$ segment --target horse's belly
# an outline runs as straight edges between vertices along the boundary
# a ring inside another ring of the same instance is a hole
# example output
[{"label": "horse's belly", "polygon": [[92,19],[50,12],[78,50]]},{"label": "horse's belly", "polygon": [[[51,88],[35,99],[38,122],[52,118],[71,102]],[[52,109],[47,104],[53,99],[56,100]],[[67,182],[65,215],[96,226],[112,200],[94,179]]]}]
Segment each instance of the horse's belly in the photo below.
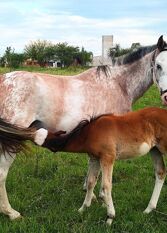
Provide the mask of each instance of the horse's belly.
[{"label": "horse's belly", "polygon": [[120,149],[117,155],[117,159],[129,159],[135,157],[142,156],[146,154],[150,151],[151,147],[147,142],[142,142],[144,143],[134,145],[132,144],[126,145],[121,148]]}]

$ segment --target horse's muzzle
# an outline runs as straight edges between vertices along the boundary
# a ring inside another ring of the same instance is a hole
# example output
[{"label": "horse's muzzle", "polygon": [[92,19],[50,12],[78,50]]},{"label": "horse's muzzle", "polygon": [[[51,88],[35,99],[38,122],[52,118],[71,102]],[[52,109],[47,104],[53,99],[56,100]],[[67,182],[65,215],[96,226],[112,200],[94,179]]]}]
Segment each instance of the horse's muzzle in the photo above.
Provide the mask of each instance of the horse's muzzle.
[{"label": "horse's muzzle", "polygon": [[163,104],[166,105],[167,105],[167,90],[161,91],[163,90],[160,90],[161,98]]}]

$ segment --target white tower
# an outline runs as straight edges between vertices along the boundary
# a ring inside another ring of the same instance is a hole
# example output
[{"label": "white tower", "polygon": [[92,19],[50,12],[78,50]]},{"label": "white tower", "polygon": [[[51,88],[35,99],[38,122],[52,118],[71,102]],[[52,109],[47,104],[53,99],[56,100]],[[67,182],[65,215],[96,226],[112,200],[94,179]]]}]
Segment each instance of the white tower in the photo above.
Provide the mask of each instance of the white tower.
[{"label": "white tower", "polygon": [[108,55],[109,49],[112,48],[113,44],[113,35],[103,35],[102,38],[102,57],[103,65],[108,60],[110,59]]}]

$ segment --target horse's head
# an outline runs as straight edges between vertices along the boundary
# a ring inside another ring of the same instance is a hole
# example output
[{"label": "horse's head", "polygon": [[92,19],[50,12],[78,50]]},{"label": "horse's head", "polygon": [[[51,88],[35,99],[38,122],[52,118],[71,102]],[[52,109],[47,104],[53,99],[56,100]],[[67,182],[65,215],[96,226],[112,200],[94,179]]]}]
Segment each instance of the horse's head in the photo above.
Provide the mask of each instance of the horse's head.
[{"label": "horse's head", "polygon": [[161,97],[163,104],[167,105],[167,43],[163,40],[163,36],[161,36],[158,41],[157,43],[157,47],[155,60],[154,73],[155,81],[160,91]]}]

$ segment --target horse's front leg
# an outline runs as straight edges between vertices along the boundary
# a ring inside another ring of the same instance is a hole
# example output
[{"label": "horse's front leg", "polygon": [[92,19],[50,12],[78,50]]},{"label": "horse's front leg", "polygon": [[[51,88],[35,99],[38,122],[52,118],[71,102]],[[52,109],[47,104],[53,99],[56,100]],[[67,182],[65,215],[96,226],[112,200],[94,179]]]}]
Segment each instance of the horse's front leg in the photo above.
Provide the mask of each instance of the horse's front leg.
[{"label": "horse's front leg", "polygon": [[97,179],[99,174],[100,168],[100,163],[98,159],[94,159],[92,158],[90,159],[91,161],[91,166],[89,167],[89,171],[86,184],[86,190],[87,190],[84,202],[83,203],[83,204],[79,210],[80,214],[81,213],[85,210],[85,208],[90,206],[91,204],[92,199],[97,197],[95,195],[93,192],[94,188],[96,184]]},{"label": "horse's front leg", "polygon": [[0,212],[6,214],[4,215],[8,215],[11,220],[17,219],[17,218],[21,217],[20,213],[13,209],[10,204],[8,200],[5,183],[6,183],[6,180],[9,168],[13,162],[15,157],[15,155],[10,156],[10,155],[6,153],[5,155],[3,154],[0,155]]},{"label": "horse's front leg", "polygon": [[103,192],[103,197],[102,197],[107,208],[107,219],[106,223],[109,225],[111,225],[114,217],[115,217],[115,209],[114,207],[111,193],[112,189],[112,178],[113,168],[114,160],[115,156],[108,155],[104,155],[106,156],[101,157],[100,162],[102,173],[102,183],[101,187]]},{"label": "horse's front leg", "polygon": [[160,194],[164,181],[165,181],[166,173],[165,163],[164,162],[162,153],[156,148],[153,148],[150,153],[152,158],[155,170],[155,175],[156,177],[154,189],[150,200],[148,206],[145,210],[144,213],[149,213],[154,209],[156,209],[157,204]]}]

